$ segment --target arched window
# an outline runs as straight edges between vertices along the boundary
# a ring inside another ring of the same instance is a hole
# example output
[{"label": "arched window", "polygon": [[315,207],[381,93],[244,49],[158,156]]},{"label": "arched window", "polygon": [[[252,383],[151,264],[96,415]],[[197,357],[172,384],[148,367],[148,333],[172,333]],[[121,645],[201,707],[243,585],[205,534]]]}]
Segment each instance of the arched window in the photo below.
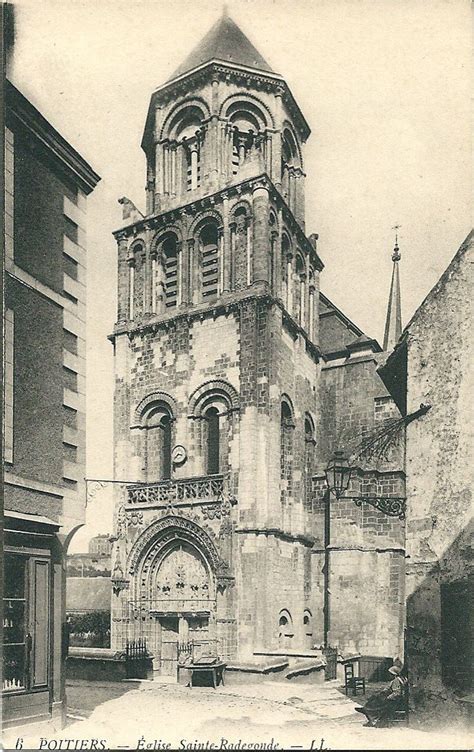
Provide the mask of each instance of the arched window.
[{"label": "arched window", "polygon": [[218,407],[212,406],[205,411],[204,417],[207,422],[207,474],[217,474],[220,470],[220,429],[219,420],[220,422]]},{"label": "arched window", "polygon": [[293,432],[294,426],[291,408],[287,401],[283,400],[281,406],[280,435],[280,465],[281,487],[281,500],[283,504],[291,498],[293,489],[292,487],[293,475],[292,471],[293,467]]},{"label": "arched window", "polygon": [[232,175],[236,175],[243,164],[252,147],[258,147],[259,141],[258,135],[265,127],[265,121],[261,112],[253,103],[247,102],[238,102],[232,104],[226,112],[232,127],[232,160],[231,169]]},{"label": "arched window", "polygon": [[162,243],[162,258],[164,282],[165,304],[167,308],[176,307],[178,294],[178,259],[176,238],[171,236]]},{"label": "arched window", "polygon": [[292,641],[294,634],[293,621],[290,612],[286,609],[279,612],[278,625],[279,646],[286,648],[291,647]]},{"label": "arched window", "polygon": [[189,417],[195,418],[191,424],[191,441],[194,445],[195,459],[195,475],[226,473],[229,468],[229,449],[233,438],[234,416],[238,408],[238,394],[232,385],[221,379],[217,379],[205,383],[196,389],[190,397],[189,406]]},{"label": "arched window", "polygon": [[155,481],[171,478],[171,457],[172,435],[172,416],[170,410],[167,405],[159,403],[150,406],[145,418],[146,436],[145,457],[147,482]]},{"label": "arched window", "polygon": [[[194,190],[200,186],[201,180],[201,131],[204,114],[197,106],[192,105],[181,111],[171,125],[170,134],[174,137],[177,144],[177,163],[174,167],[171,163],[172,182],[177,182],[181,182],[181,190],[187,191]],[[173,181],[174,173],[176,173],[176,177]]]},{"label": "arched window", "polygon": [[218,245],[218,231],[216,223],[210,222],[203,227],[199,235],[200,247],[201,269],[201,280],[202,296],[204,300],[212,300],[216,298],[218,294],[219,266]]}]

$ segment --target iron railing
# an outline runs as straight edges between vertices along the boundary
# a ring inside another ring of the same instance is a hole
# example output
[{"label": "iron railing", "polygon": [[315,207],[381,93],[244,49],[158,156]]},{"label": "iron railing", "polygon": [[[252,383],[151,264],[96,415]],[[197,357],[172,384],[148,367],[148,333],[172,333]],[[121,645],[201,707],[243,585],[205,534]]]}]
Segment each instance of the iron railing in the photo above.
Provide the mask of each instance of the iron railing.
[{"label": "iron railing", "polygon": [[168,480],[131,486],[127,487],[127,500],[129,504],[150,504],[193,501],[219,501],[223,499],[224,485],[224,475],[208,475],[210,476],[197,477],[184,479]]},{"label": "iron railing", "polygon": [[190,598],[176,599],[172,598],[168,599],[163,598],[161,599],[151,599],[129,602],[130,617],[138,616],[166,614],[207,613],[215,610],[215,599],[205,598],[206,599]]}]

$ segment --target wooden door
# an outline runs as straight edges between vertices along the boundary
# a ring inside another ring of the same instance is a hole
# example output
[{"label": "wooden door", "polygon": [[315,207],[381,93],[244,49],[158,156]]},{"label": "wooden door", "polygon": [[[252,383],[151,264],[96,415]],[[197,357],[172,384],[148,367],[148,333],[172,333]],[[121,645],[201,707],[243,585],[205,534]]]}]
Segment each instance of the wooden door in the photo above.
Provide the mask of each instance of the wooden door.
[{"label": "wooden door", "polygon": [[187,617],[189,639],[193,645],[193,654],[194,660],[204,655],[215,654],[216,650],[216,644],[210,641],[209,634],[209,618],[206,616],[200,616],[192,617]]},{"label": "wooden door", "polygon": [[178,649],[179,633],[179,621],[178,617],[170,617],[160,617],[161,627],[161,674],[164,676],[177,676]]}]

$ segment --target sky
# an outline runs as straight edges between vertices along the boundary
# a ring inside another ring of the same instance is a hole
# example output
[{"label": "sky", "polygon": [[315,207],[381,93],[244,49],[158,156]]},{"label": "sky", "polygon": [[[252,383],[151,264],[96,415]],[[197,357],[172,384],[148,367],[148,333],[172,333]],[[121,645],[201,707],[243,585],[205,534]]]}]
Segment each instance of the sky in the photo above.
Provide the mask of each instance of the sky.
[{"label": "sky", "polygon": [[[321,290],[370,336],[382,341],[391,271],[395,224],[400,225],[402,316],[405,325],[449,263],[471,228],[472,165],[470,124],[471,62],[471,6],[466,0],[230,0],[227,11],[277,73],[283,74],[313,131],[305,147],[307,233],[319,233],[318,251],[326,267],[321,276]],[[116,316],[116,245],[111,233],[122,223],[118,199],[124,194],[144,210],[145,161],[140,146],[150,95],[167,78],[219,17],[224,4],[211,0],[16,0],[16,40],[9,78],[103,178],[88,201],[87,386],[87,478],[113,478],[112,419],[113,393],[113,350],[106,336],[112,331]],[[92,534],[111,531],[112,509],[110,490],[104,487],[88,501],[86,524],[75,536],[69,551],[84,551]]]}]

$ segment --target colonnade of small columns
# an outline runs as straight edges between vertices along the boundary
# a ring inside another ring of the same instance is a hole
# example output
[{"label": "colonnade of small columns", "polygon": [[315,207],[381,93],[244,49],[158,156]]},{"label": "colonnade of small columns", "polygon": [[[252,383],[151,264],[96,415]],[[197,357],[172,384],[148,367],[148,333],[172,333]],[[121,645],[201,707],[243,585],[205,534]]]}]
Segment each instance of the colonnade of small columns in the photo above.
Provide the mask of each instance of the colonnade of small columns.
[{"label": "colonnade of small columns", "polygon": [[[229,198],[224,195],[220,220],[209,218],[216,230],[216,280],[215,295],[207,299],[203,295],[200,232],[182,241],[176,240],[176,293],[172,308],[187,307],[204,302],[212,302],[224,294],[248,287],[254,283],[266,283],[272,294],[282,300],[287,311],[300,327],[304,329],[313,342],[317,339],[319,318],[317,273],[309,266],[309,258],[301,252],[295,253],[282,247],[281,212],[278,226],[270,227],[268,221],[269,197],[267,188],[259,184],[253,189],[252,208],[241,214],[229,212]],[[162,245],[153,239],[149,230],[149,237],[135,242],[130,252],[126,237],[119,237],[119,300],[118,321],[123,322],[139,318],[144,315],[160,315],[171,309],[167,304],[166,278]]]},{"label": "colonnade of small columns", "polygon": [[281,164],[281,132],[269,128],[256,132],[241,133],[230,121],[214,116],[197,127],[195,137],[178,140],[165,138],[156,143],[153,156],[147,163],[147,215],[159,211],[163,205],[174,203],[190,192],[202,187],[208,191],[216,191],[232,181],[237,163],[239,171],[253,149],[257,161],[255,174],[266,172],[276,187],[280,188],[291,210],[300,222],[304,218],[304,173],[302,168]]}]

